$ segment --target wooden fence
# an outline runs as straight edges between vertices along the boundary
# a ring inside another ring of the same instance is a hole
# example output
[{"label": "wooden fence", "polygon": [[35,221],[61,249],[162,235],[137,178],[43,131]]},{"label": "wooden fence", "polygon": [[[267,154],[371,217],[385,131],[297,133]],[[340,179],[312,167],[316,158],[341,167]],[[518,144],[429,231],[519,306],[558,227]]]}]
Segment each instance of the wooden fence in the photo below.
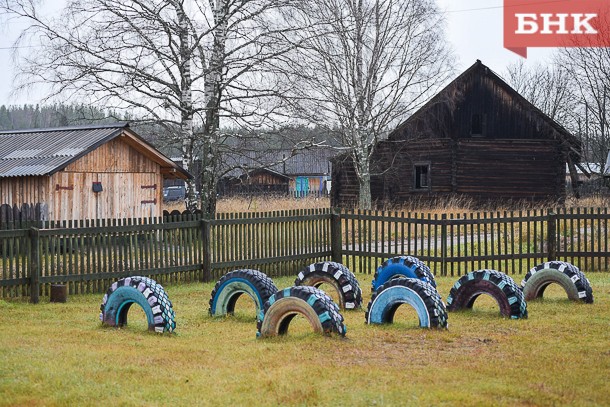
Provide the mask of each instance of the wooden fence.
[{"label": "wooden fence", "polygon": [[433,215],[427,214],[368,211],[341,212],[342,252],[346,266],[354,271],[370,273],[387,258],[405,254],[416,256],[427,264],[436,275],[458,276],[474,270],[492,268],[514,275],[525,274],[530,268],[549,260],[562,260],[571,262],[585,271],[609,271],[610,258],[608,228],[609,215],[607,208],[587,209],[562,209],[552,211],[529,211],[450,214]]},{"label": "wooden fence", "polygon": [[8,228],[8,225],[17,222],[46,220],[48,217],[48,205],[39,203],[37,204],[32,204],[12,205],[4,204],[0,205],[0,229],[4,229]]},{"label": "wooden fence", "polygon": [[342,262],[353,271],[372,274],[385,259],[397,255],[413,255],[427,263],[436,275],[458,276],[472,270],[492,268],[514,275],[523,274],[539,263],[554,259],[569,261],[587,272],[609,270],[608,208],[569,210],[426,215],[418,213],[363,211],[301,210],[259,213],[219,214],[215,220],[206,220],[197,215],[170,216],[154,219],[66,222],[17,221],[3,224],[0,234],[0,297],[30,296],[35,303],[40,295],[48,295],[52,283],[67,283],[70,293],[103,293],[114,280],[131,275],[150,276],[163,284],[215,280],[227,271],[238,268],[256,268],[273,277],[296,275],[301,268],[316,261],[331,260]]}]

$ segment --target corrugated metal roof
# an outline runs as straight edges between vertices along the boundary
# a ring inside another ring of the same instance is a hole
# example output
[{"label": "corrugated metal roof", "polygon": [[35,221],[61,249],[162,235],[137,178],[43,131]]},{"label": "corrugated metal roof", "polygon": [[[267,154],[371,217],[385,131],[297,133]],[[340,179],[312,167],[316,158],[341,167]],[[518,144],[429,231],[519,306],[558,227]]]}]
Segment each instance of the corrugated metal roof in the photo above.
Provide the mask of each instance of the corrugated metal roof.
[{"label": "corrugated metal roof", "polygon": [[225,176],[232,177],[238,177],[253,170],[261,168],[265,168],[286,176],[311,175],[330,175],[331,171],[331,164],[329,159],[336,154],[336,150],[329,148],[316,148],[314,149],[306,149],[295,153],[290,150],[271,150],[264,152],[250,151],[241,153],[228,154],[223,157],[223,163],[226,168],[234,168],[225,174]]},{"label": "corrugated metal roof", "polygon": [[76,158],[96,148],[103,143],[119,135],[124,128],[129,126],[125,123],[118,123],[113,125],[95,126],[80,126],[49,129],[37,129],[0,132],[0,177],[38,176],[50,174],[65,167]]}]

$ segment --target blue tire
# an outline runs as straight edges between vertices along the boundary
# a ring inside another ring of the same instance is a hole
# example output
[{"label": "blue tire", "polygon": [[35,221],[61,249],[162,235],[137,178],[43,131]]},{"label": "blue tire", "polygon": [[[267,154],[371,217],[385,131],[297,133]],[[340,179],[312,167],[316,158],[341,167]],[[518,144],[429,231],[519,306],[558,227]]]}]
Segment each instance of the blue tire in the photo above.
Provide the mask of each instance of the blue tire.
[{"label": "blue tire", "polygon": [[418,279],[430,284],[436,289],[436,284],[434,276],[426,265],[417,258],[410,256],[397,256],[387,260],[380,266],[376,270],[372,284],[372,292],[375,292],[382,285],[394,278],[402,277]]},{"label": "blue tire", "polygon": [[244,269],[229,272],[222,277],[216,284],[212,291],[209,303],[209,314],[213,316],[220,316],[234,313],[236,303],[239,297],[243,294],[247,294],[255,302],[256,308],[256,317],[269,297],[277,292],[277,288],[271,279],[265,274],[257,270]]},{"label": "blue tire", "polygon": [[150,278],[138,276],[123,278],[112,284],[104,296],[100,309],[100,319],[104,325],[116,327],[121,327],[127,325],[127,318],[130,307],[134,304],[139,305],[144,311],[147,318],[148,330],[160,333],[167,332],[173,332],[176,326],[174,313],[171,302],[162,286]]},{"label": "blue tire", "polygon": [[365,317],[366,324],[381,324],[392,323],[396,312],[399,307],[404,304],[408,304],[416,310],[419,320],[420,327],[425,328],[448,328],[447,316],[447,312],[442,300],[436,289],[429,284],[418,279],[406,278],[394,278],[383,285],[374,293],[368,305]]}]

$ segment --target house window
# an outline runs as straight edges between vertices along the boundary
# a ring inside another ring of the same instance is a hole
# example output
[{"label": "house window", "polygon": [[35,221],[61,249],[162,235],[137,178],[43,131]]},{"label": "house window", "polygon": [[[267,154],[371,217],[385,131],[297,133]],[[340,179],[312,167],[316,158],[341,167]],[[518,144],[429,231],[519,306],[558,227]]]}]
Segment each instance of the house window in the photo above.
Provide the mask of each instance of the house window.
[{"label": "house window", "polygon": [[415,189],[429,189],[429,164],[419,164],[414,166],[415,182],[415,186],[414,184]]},{"label": "house window", "polygon": [[481,114],[474,114],[472,115],[471,124],[471,135],[476,135],[480,136],[483,135],[483,115]]}]

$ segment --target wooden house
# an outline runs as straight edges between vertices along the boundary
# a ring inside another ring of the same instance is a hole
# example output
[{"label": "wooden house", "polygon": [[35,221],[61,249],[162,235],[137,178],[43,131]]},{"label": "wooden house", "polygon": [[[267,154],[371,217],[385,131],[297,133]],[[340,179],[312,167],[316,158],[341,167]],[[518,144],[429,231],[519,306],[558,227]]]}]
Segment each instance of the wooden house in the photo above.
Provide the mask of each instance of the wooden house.
[{"label": "wooden house", "polygon": [[225,164],[231,168],[221,179],[219,183],[219,191],[220,195],[251,194],[265,194],[269,193],[288,194],[299,197],[327,195],[330,188],[331,165],[329,160],[334,154],[334,150],[317,148],[294,152],[290,150],[250,151],[232,155],[224,158]]},{"label": "wooden house", "polygon": [[[444,199],[450,196],[465,196],[476,202],[503,201],[560,201],[566,197],[565,183],[566,163],[574,177],[580,154],[580,142],[564,128],[555,122],[520,95],[488,67],[478,61],[394,130],[387,138],[373,146],[371,191],[373,201],[396,203]],[[352,206],[358,201],[358,182],[350,155],[344,154],[333,159],[333,165],[331,201],[333,205]]]},{"label": "wooden house", "polygon": [[282,163],[275,167],[290,178],[289,190],[290,194],[299,197],[312,195],[317,196],[328,196],[330,189],[330,179],[332,168],[329,159],[337,153],[331,148],[317,148],[302,151],[292,156],[286,155],[287,159]]},{"label": "wooden house", "polygon": [[47,211],[42,217],[51,220],[68,220],[118,218],[136,218],[161,216],[162,188],[164,178],[188,179],[190,175],[158,151],[129,128],[128,124],[121,123],[112,125],[71,127],[0,132],[0,204],[12,206],[44,204]]}]

